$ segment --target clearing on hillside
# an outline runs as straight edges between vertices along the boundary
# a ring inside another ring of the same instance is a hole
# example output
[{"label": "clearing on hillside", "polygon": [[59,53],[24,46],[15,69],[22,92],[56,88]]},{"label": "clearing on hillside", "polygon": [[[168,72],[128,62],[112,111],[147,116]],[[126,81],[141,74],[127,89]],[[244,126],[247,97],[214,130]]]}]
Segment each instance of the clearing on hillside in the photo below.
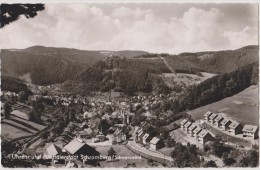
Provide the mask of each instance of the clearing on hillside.
[{"label": "clearing on hillside", "polygon": [[197,120],[202,119],[204,118],[204,114],[208,111],[216,112],[217,113],[222,112],[226,113],[226,115],[232,118],[232,119],[245,124],[249,124],[259,126],[259,119],[258,98],[258,87],[256,84],[255,86],[251,86],[243,91],[233,96],[229,97],[226,98],[214,103],[189,111],[188,114],[190,114],[193,119]]}]

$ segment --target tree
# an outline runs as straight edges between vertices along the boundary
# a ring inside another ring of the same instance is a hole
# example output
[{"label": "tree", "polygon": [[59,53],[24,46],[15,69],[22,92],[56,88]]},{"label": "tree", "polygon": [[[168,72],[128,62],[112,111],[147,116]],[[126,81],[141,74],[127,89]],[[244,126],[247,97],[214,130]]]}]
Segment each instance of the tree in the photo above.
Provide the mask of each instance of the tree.
[{"label": "tree", "polygon": [[46,140],[48,138],[49,134],[50,133],[47,132],[43,133],[42,138],[42,139]]},{"label": "tree", "polygon": [[205,167],[217,167],[216,163],[214,162],[216,161],[211,160],[209,161],[205,164]]},{"label": "tree", "polygon": [[12,108],[9,102],[7,102],[4,106],[4,110],[5,118],[8,119],[10,118],[10,113],[11,115]]},{"label": "tree", "polygon": [[28,99],[27,95],[25,91],[22,91],[18,93],[18,100],[23,101],[29,100]]},{"label": "tree", "polygon": [[224,159],[223,160],[224,164],[227,166],[229,166],[237,162],[236,161],[234,158],[226,158]]},{"label": "tree", "polygon": [[114,151],[113,147],[109,147],[111,148],[108,150],[107,156],[115,157],[114,156],[116,155],[115,149]]},{"label": "tree", "polygon": [[201,163],[200,159],[199,159],[196,146],[194,145],[185,146],[180,143],[176,143],[174,149],[171,154],[172,158],[173,158],[176,165],[176,166],[181,167],[199,167]]},{"label": "tree", "polygon": [[36,16],[38,11],[41,11],[45,9],[45,5],[43,4],[1,4],[0,9],[1,7],[1,28],[12,22],[13,22],[19,19],[21,15],[23,15],[27,18],[32,18]]},{"label": "tree", "polygon": [[168,136],[168,138],[167,138],[165,143],[166,147],[169,147],[167,148],[172,147],[175,145],[176,141],[175,140],[170,137],[172,136]]}]

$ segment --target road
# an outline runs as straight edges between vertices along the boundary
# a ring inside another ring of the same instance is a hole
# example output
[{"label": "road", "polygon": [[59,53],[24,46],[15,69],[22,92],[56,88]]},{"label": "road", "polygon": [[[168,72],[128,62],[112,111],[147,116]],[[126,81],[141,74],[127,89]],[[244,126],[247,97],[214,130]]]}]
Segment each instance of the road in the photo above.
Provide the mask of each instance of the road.
[{"label": "road", "polygon": [[140,152],[144,152],[142,153],[149,155],[163,159],[170,161],[174,161],[173,160],[171,157],[163,155],[163,154],[158,152],[149,150],[143,147],[142,147],[139,145],[134,141],[128,141],[128,146],[129,146],[134,149]]}]

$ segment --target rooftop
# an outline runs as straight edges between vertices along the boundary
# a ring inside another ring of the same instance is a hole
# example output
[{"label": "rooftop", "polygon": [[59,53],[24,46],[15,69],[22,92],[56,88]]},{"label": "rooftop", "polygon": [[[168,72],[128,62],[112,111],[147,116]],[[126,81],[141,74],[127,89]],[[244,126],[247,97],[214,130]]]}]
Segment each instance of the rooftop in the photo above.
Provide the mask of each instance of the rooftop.
[{"label": "rooftop", "polygon": [[203,115],[205,116],[209,116],[213,113],[209,111],[208,111]]},{"label": "rooftop", "polygon": [[193,124],[191,123],[193,122],[189,122],[189,121],[183,126],[187,128],[188,127]]},{"label": "rooftop", "polygon": [[202,127],[201,129],[198,125],[196,129],[195,128],[193,132],[197,134],[198,133],[202,130]]},{"label": "rooftop", "polygon": [[65,147],[64,145],[64,149],[68,151],[70,154],[74,154],[81,148],[85,145],[85,143],[80,141],[77,139],[73,139],[73,140],[69,142]]},{"label": "rooftop", "polygon": [[249,132],[254,132],[252,133],[257,132],[255,131],[259,128],[257,126],[249,125],[245,125],[242,131]]},{"label": "rooftop", "polygon": [[161,139],[157,137],[155,137],[149,142],[152,144],[157,144]]},{"label": "rooftop", "polygon": [[215,121],[220,121],[223,117],[221,115],[217,115],[217,118],[216,116]]},{"label": "rooftop", "polygon": [[229,118],[223,117],[224,118],[221,122],[222,125],[224,125],[228,123],[228,122],[232,122],[228,119]]},{"label": "rooftop", "polygon": [[143,137],[143,139],[147,139],[150,135],[151,134],[146,133]]},{"label": "rooftop", "polygon": [[213,119],[218,116],[217,115],[216,113],[212,113],[209,118],[212,119]]},{"label": "rooftop", "polygon": [[232,128],[236,128],[239,124],[239,123],[233,120],[232,119],[232,123],[227,127]]},{"label": "rooftop", "polygon": [[192,131],[193,130],[198,126],[196,124],[192,124],[188,129]]},{"label": "rooftop", "polygon": [[54,156],[62,153],[62,149],[56,145],[55,144],[51,144],[46,150],[46,154],[50,156]]},{"label": "rooftop", "polygon": [[207,135],[209,132],[207,130],[203,129],[198,135],[200,136],[198,137],[203,137]]},{"label": "rooftop", "polygon": [[187,119],[183,119],[185,120],[182,120],[181,125],[183,125],[189,121]]}]

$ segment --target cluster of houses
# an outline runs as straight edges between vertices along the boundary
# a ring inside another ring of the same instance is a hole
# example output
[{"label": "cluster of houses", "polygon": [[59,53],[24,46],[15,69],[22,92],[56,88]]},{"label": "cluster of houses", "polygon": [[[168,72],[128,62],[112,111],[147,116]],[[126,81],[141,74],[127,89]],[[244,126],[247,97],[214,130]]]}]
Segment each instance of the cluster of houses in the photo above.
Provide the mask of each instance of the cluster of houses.
[{"label": "cluster of houses", "polygon": [[234,136],[239,134],[243,134],[243,137],[246,138],[253,139],[257,139],[258,137],[258,135],[259,127],[251,125],[244,125],[244,126],[240,123],[228,117],[224,116],[224,114],[220,113],[214,113],[209,111],[204,114],[204,120],[209,123],[223,131],[225,131],[229,133]]},{"label": "cluster of houses", "polygon": [[139,130],[137,134],[137,140],[144,145],[149,147],[149,148],[153,150],[157,150],[164,147],[165,145],[164,146],[164,142],[159,136],[158,138],[156,134],[149,133],[145,133],[142,128],[140,129]]},{"label": "cluster of houses", "polygon": [[89,164],[94,165],[96,164],[101,160],[97,159],[87,160],[83,160],[81,155],[88,156],[98,156],[101,154],[100,153],[90,146],[78,138],[74,138],[69,142],[65,145],[61,145],[54,143],[46,143],[44,147],[36,149],[35,154],[37,156],[41,156],[42,160],[41,163],[46,166],[59,167],[69,167],[67,168],[76,167],[84,167],[84,164]]},{"label": "cluster of houses", "polygon": [[202,128],[198,125],[187,120],[187,119],[183,119],[185,120],[182,120],[181,125],[182,130],[188,134],[189,136],[193,137],[198,141],[203,144],[204,144],[209,141],[210,141],[214,138],[213,137],[210,132],[206,129],[204,127],[204,129]]}]

